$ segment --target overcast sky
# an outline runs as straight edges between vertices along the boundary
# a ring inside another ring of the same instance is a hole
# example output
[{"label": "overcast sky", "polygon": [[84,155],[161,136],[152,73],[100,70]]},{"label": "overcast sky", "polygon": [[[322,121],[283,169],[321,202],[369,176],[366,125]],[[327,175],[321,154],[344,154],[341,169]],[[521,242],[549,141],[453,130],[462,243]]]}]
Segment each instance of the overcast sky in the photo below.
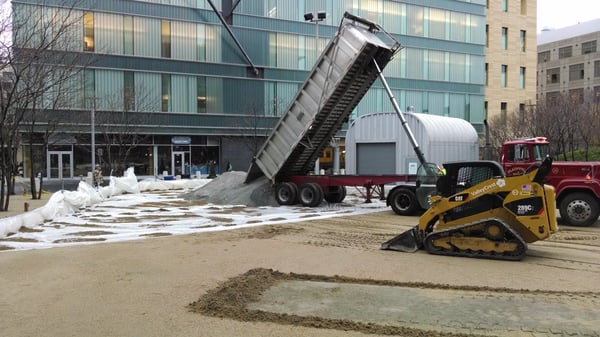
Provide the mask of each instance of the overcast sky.
[{"label": "overcast sky", "polygon": [[547,27],[556,29],[578,24],[576,23],[584,22],[600,18],[600,0],[537,0],[537,31],[540,32],[543,28]]}]

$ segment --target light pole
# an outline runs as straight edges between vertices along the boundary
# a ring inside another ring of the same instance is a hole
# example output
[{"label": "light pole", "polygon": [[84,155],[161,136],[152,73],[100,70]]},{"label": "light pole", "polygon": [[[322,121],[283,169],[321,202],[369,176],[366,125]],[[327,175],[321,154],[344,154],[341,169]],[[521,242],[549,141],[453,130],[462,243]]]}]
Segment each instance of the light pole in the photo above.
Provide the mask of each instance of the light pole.
[{"label": "light pole", "polygon": [[91,111],[91,171],[94,172],[95,168],[95,100],[92,108]]},{"label": "light pole", "polygon": [[92,100],[91,113],[91,123],[90,121],[91,129],[91,172],[94,172],[96,163],[95,144],[95,120],[96,104],[96,100],[99,98],[94,96],[95,97],[87,97],[86,99]]},{"label": "light pole", "polygon": [[[313,22],[316,24],[315,35],[316,39],[315,40],[315,63],[317,62],[319,53],[318,54],[319,34],[319,22],[326,19],[326,12],[322,11],[318,11],[315,18],[314,13],[310,12],[304,14],[305,21],[309,22]],[[314,173],[318,174],[320,173],[319,160],[317,157],[315,164]]]},{"label": "light pole", "polygon": [[315,35],[316,36],[315,43],[315,63],[317,60],[318,56],[319,26],[319,22],[324,21],[326,18],[326,12],[322,11],[318,11],[315,18],[315,15],[311,12],[305,13],[304,16],[305,21],[309,22],[313,22],[316,24]]}]

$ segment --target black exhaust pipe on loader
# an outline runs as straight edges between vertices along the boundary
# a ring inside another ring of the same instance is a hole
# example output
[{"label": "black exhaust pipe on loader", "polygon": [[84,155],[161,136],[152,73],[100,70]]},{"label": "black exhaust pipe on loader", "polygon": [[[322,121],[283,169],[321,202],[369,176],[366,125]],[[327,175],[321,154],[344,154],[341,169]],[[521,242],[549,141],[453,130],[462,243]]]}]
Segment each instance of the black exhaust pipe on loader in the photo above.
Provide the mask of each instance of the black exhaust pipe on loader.
[{"label": "black exhaust pipe on loader", "polygon": [[383,243],[380,248],[382,250],[391,250],[411,253],[415,252],[422,247],[422,239],[419,233],[418,225],[409,230],[404,232],[389,240]]}]

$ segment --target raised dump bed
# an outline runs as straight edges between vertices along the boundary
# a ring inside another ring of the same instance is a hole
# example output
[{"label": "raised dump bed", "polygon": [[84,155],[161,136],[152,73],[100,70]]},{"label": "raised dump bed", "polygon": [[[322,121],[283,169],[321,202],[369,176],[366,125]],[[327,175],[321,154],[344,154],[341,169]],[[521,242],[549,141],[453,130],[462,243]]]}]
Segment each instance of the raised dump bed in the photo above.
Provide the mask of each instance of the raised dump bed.
[{"label": "raised dump bed", "polygon": [[[343,124],[379,75],[378,66],[382,70],[400,48],[400,44],[376,24],[346,12],[337,33],[318,59],[309,76],[300,89],[254,159],[248,171],[246,183],[264,175],[274,183],[288,180],[289,176],[304,175],[312,169],[317,158],[330,141],[341,128]],[[389,40],[384,42],[381,38]]]}]

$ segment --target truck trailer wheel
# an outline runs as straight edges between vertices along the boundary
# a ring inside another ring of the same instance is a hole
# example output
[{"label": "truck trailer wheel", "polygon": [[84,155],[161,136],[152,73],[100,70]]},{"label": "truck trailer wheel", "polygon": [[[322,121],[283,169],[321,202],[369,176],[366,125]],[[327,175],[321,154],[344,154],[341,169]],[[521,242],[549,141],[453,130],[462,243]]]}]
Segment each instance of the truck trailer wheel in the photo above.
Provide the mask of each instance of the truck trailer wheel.
[{"label": "truck trailer wheel", "polygon": [[296,184],[289,182],[284,182],[277,185],[275,192],[275,198],[279,205],[291,205],[295,204],[298,194],[298,188]]},{"label": "truck trailer wheel", "polygon": [[404,188],[401,188],[394,191],[388,196],[389,200],[388,201],[392,208],[395,213],[399,215],[407,216],[414,215],[419,208],[418,200],[417,199],[415,193],[408,189]]},{"label": "truck trailer wheel", "polygon": [[300,186],[299,193],[299,198],[300,202],[303,206],[310,207],[315,207],[321,204],[323,200],[323,191],[320,185],[313,183],[307,183]]},{"label": "truck trailer wheel", "polygon": [[344,199],[346,195],[346,190],[345,186],[329,186],[326,191],[324,195],[324,199],[329,203],[341,203]]},{"label": "truck trailer wheel", "polygon": [[598,219],[600,211],[600,206],[595,198],[585,193],[572,193],[563,198],[560,204],[560,214],[561,218],[567,225],[583,227],[592,226]]}]

